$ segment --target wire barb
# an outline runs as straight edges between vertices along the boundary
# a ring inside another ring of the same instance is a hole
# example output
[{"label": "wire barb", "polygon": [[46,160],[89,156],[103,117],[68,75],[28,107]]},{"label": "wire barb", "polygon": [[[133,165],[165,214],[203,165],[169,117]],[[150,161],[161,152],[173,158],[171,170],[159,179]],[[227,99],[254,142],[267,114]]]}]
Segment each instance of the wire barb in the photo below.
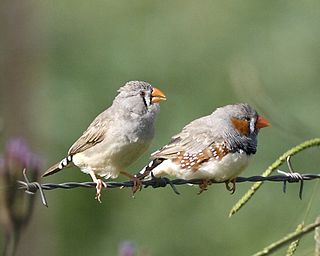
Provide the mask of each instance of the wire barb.
[{"label": "wire barb", "polygon": [[[20,184],[19,189],[25,189],[25,192],[29,194],[35,194],[39,190],[41,198],[42,203],[48,208],[48,204],[43,190],[64,189],[70,189],[82,187],[87,188],[96,188],[96,182],[70,182],[58,184],[51,183],[47,183],[41,184],[37,182],[30,182],[26,174],[25,168],[23,171],[24,181],[16,181]],[[249,182],[265,181],[274,182],[287,182],[291,183],[296,182],[300,182],[300,186],[299,195],[300,199],[302,198],[303,186],[303,181],[307,181],[316,179],[320,179],[320,174],[300,174],[296,172],[286,172],[278,170],[279,175],[267,176],[236,177],[235,181],[236,183]],[[171,180],[165,177],[157,178],[153,176],[150,180],[143,180],[142,184],[145,188],[149,187],[156,188],[170,186],[175,194],[180,195],[180,193],[175,186],[179,185],[191,184],[194,185],[198,185],[204,180],[197,179],[187,180],[181,179],[177,179]],[[121,182],[107,181],[107,189],[112,188],[132,187],[134,185],[132,181],[125,181]],[[220,181],[210,180],[211,183],[225,183],[225,181]],[[284,187],[284,193],[286,190]]]},{"label": "wire barb", "polygon": [[286,176],[290,178],[289,180],[284,180],[283,183],[283,192],[286,193],[286,188],[287,182],[291,183],[296,182],[300,182],[299,195],[299,197],[302,201],[302,196],[304,184],[304,180],[301,174],[297,172],[294,172],[292,167],[291,160],[291,156],[288,156],[286,160],[289,171],[290,172],[286,172],[279,170],[277,170],[277,172]]},{"label": "wire barb", "polygon": [[150,181],[153,183],[149,185],[148,184],[144,184],[146,189],[148,186],[152,186],[152,188],[165,187],[169,184],[175,194],[180,195],[180,193],[177,189],[175,185],[176,184],[173,184],[171,180],[166,177],[155,177],[152,171],[151,173],[151,177],[152,177]]},{"label": "wire barb", "polygon": [[47,201],[41,184],[37,182],[30,182],[26,174],[26,168],[24,168],[23,171],[23,176],[25,180],[26,181],[17,181],[20,186],[19,189],[25,189],[25,192],[28,194],[34,194],[39,190],[42,203],[47,207],[48,207]]}]

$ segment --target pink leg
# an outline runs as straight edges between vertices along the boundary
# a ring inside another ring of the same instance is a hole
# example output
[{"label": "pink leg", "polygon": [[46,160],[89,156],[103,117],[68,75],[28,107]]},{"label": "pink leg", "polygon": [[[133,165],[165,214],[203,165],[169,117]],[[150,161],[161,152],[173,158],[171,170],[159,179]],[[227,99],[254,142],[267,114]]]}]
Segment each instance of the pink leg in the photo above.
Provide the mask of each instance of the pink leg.
[{"label": "pink leg", "polygon": [[103,187],[107,187],[106,183],[104,182],[100,179],[98,179],[93,171],[90,171],[89,173],[93,181],[97,184],[96,187],[96,194],[95,199],[97,199],[101,204],[101,192]]}]

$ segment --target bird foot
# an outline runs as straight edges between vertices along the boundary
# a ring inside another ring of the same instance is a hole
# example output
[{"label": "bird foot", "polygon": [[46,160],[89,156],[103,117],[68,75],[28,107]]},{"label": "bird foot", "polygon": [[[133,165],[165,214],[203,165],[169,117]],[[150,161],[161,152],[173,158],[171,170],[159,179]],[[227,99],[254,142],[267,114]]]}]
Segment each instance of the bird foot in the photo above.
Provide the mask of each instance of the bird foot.
[{"label": "bird foot", "polygon": [[141,191],[142,187],[142,181],[138,178],[134,176],[131,179],[132,183],[133,181],[133,185],[132,189],[133,195],[138,191]]},{"label": "bird foot", "polygon": [[122,171],[120,173],[129,178],[131,179],[129,180],[133,182],[132,190],[133,194],[134,197],[134,195],[137,191],[141,191],[142,187],[142,183],[141,179],[140,179],[134,175],[132,175],[129,173]]},{"label": "bird foot", "polygon": [[213,183],[209,180],[203,179],[199,185],[199,190],[198,195],[199,195],[205,191],[209,190],[206,188]]},{"label": "bird foot", "polygon": [[101,192],[103,188],[103,187],[107,188],[107,184],[100,179],[97,179],[96,182],[97,186],[96,184],[96,194],[95,199],[98,200],[99,203],[102,203],[101,198]]},{"label": "bird foot", "polygon": [[236,180],[235,178],[230,180],[229,180],[225,182],[226,188],[229,192],[230,190],[230,194],[234,194],[234,193],[236,189]]}]

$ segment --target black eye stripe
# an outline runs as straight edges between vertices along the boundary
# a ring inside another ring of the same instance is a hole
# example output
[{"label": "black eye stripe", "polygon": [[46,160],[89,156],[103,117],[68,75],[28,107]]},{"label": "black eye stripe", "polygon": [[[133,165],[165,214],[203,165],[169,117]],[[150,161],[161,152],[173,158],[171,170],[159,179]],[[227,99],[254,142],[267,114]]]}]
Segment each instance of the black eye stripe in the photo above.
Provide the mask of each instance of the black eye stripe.
[{"label": "black eye stripe", "polygon": [[146,101],[144,97],[143,96],[143,101],[146,108],[148,108],[147,102]]},{"label": "black eye stripe", "polygon": [[145,92],[143,91],[141,92],[140,93],[140,94],[142,98],[144,104],[147,109],[148,107],[148,105],[145,98]]}]

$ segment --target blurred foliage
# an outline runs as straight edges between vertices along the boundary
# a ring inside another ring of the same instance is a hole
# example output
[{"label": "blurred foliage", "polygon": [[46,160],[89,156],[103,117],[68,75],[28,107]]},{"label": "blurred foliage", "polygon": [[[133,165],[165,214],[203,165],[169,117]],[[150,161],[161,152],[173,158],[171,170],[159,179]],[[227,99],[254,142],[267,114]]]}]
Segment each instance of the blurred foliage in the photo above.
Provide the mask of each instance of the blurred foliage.
[{"label": "blurred foliage", "polygon": [[[148,155],[166,142],[188,122],[211,112],[218,106],[243,101],[253,105],[272,122],[272,126],[262,131],[259,137],[258,152],[244,176],[259,174],[284,151],[305,140],[319,136],[320,116],[319,98],[320,62],[320,3],[314,0],[300,1],[216,1],[212,0],[142,1],[105,0],[101,1],[33,1],[4,0],[0,4],[0,28],[4,35],[0,39],[0,141],[4,142],[9,136],[22,134],[27,137],[33,148],[47,158],[48,166],[63,157],[70,146],[96,115],[110,105],[118,89],[125,81],[139,79],[147,81],[164,91],[169,99],[162,106],[158,120],[156,137],[149,150],[129,171],[135,172],[148,162]],[[32,222],[22,240],[18,251],[18,255],[41,255],[45,249],[46,255],[116,255],[119,245],[126,241],[133,241],[140,255],[249,255],[290,231],[301,222],[315,183],[310,181],[305,187],[303,201],[298,200],[298,185],[290,184],[285,195],[281,191],[281,184],[266,184],[247,207],[232,219],[227,218],[230,208],[251,184],[238,185],[236,195],[230,196],[223,186],[216,185],[198,197],[197,188],[187,186],[180,189],[181,196],[174,195],[170,189],[144,190],[132,200],[130,190],[112,190],[103,194],[103,205],[94,200],[94,190],[51,191],[47,195],[50,206],[48,210],[39,203]],[[319,172],[319,148],[312,148],[292,158],[294,168],[302,172]],[[71,168],[47,180],[56,182],[89,180],[78,169]],[[304,255],[313,251],[314,243],[311,235],[301,241],[298,252]],[[311,223],[320,212],[316,201],[304,222]]]}]

